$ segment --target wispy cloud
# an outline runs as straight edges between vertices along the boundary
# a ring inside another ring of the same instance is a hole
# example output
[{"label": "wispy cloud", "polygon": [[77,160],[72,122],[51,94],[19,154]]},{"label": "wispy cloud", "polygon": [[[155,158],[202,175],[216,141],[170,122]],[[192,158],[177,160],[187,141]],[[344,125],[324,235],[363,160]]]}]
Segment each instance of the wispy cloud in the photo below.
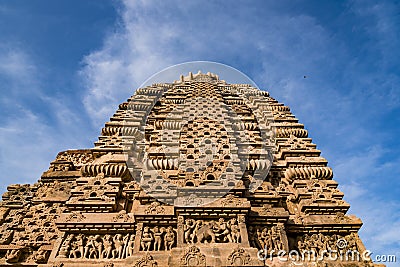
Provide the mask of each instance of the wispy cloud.
[{"label": "wispy cloud", "polygon": [[0,87],[2,95],[1,100],[1,112],[4,116],[0,117],[0,168],[2,172],[0,178],[1,192],[6,191],[6,186],[11,183],[35,183],[47,168],[58,152],[71,146],[81,146],[82,142],[73,138],[74,134],[78,136],[87,128],[83,127],[76,127],[76,122],[79,122],[79,116],[69,107],[65,97],[57,97],[46,92],[41,73],[42,67],[38,65],[30,54],[14,44],[0,45],[0,79],[1,83]]}]

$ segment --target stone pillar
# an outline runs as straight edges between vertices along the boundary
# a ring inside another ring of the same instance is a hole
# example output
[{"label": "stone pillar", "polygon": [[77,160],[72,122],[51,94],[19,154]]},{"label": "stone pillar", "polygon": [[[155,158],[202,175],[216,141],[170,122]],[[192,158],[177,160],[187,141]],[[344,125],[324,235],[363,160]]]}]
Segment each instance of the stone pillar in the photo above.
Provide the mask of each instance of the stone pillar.
[{"label": "stone pillar", "polygon": [[[59,253],[60,248],[64,240],[67,236],[68,235],[65,231],[59,238],[58,237],[55,243],[54,242],[53,250],[52,250],[48,260],[48,263],[51,263],[55,261],[58,253]],[[59,257],[57,258],[61,258],[63,257]]]},{"label": "stone pillar", "polygon": [[134,248],[134,252],[136,253],[140,251],[142,235],[143,227],[143,223],[137,223],[135,239]]},{"label": "stone pillar", "polygon": [[244,214],[240,214],[239,216],[238,214],[238,224],[240,231],[241,238],[241,242],[240,242],[243,247],[249,247],[250,245],[249,246],[248,234],[245,219],[246,221],[245,216]]},{"label": "stone pillar", "polygon": [[184,217],[182,216],[178,216],[177,227],[177,247],[183,247],[184,245]]}]

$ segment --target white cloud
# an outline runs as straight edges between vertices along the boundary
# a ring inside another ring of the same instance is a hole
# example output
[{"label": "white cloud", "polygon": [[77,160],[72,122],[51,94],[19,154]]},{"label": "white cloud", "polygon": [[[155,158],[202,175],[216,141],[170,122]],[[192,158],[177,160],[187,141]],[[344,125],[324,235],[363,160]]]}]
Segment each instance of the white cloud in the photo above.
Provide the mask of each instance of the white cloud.
[{"label": "white cloud", "polygon": [[[329,35],[313,18],[304,15],[294,16],[283,15],[279,17],[271,7],[261,19],[255,16],[250,20],[246,18],[251,14],[251,8],[242,8],[241,12],[217,3],[188,2],[184,6],[177,2],[142,2],[126,0],[121,11],[121,21],[115,33],[106,36],[102,49],[89,54],[84,61],[85,65],[81,73],[89,92],[83,102],[97,127],[104,123],[120,102],[151,75],[168,66],[186,61],[201,60],[219,61],[238,68],[242,65],[260,65],[249,73],[261,86],[278,85],[287,79],[296,80],[317,70],[320,63],[327,64],[328,58],[321,50],[332,51],[334,45],[329,42]],[[302,91],[298,83],[292,86],[285,86],[285,96],[289,98],[295,89]],[[227,7],[230,12],[221,12]]]},{"label": "white cloud", "polygon": [[[79,125],[79,116],[69,106],[65,96],[55,96],[46,91],[41,81],[41,69],[30,54],[13,44],[3,44],[0,48],[0,78],[1,82],[0,89],[2,94],[1,101],[1,110],[4,115],[0,119],[0,168],[2,172],[0,178],[1,192],[6,191],[6,186],[13,183],[35,183],[40,177],[60,150],[81,145],[81,141],[73,136],[83,136],[86,129],[83,125]],[[51,122],[54,118],[55,122]]]},{"label": "white cloud", "polygon": [[[27,110],[17,107],[16,113],[18,116],[11,119],[0,128],[0,166],[2,170],[1,179],[2,186],[6,186],[11,183],[30,183],[34,182],[39,178],[41,173],[48,168],[50,162],[55,156],[53,149],[56,145],[55,137],[52,133],[51,129],[42,123],[38,117]],[[1,188],[1,191],[5,191],[5,188]]]},{"label": "white cloud", "polygon": [[24,51],[15,45],[10,43],[11,44],[0,44],[0,56],[2,60],[0,62],[0,78],[3,82],[2,83],[2,89],[3,93],[7,92],[6,97],[10,97],[10,93],[14,96],[21,96],[24,94],[31,94],[38,93],[38,76],[37,67],[33,63],[29,55]]}]

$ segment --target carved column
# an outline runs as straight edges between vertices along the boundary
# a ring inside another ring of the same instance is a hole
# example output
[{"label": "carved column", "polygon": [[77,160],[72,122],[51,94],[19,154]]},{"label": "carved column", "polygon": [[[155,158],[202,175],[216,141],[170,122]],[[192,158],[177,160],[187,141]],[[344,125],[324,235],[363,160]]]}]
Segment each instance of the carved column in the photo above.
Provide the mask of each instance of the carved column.
[{"label": "carved column", "polygon": [[137,223],[135,239],[134,248],[134,252],[136,253],[140,251],[142,235],[143,227],[143,223]]},{"label": "carved column", "polygon": [[184,217],[182,216],[178,216],[177,225],[177,247],[182,247],[184,244]]},{"label": "carved column", "polygon": [[241,240],[241,245],[244,247],[249,247],[249,245],[248,234],[245,219],[246,221],[245,216],[244,214],[240,214],[239,216],[238,214],[238,225],[240,230]]}]

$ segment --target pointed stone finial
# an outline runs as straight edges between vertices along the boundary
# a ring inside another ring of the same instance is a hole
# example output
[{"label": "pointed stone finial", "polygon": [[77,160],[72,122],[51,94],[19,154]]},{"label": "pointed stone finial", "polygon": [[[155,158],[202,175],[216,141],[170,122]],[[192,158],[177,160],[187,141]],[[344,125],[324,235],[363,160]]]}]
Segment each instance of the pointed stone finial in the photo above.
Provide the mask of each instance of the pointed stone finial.
[{"label": "pointed stone finial", "polygon": [[190,80],[193,80],[193,73],[191,72],[189,72],[189,76]]}]

